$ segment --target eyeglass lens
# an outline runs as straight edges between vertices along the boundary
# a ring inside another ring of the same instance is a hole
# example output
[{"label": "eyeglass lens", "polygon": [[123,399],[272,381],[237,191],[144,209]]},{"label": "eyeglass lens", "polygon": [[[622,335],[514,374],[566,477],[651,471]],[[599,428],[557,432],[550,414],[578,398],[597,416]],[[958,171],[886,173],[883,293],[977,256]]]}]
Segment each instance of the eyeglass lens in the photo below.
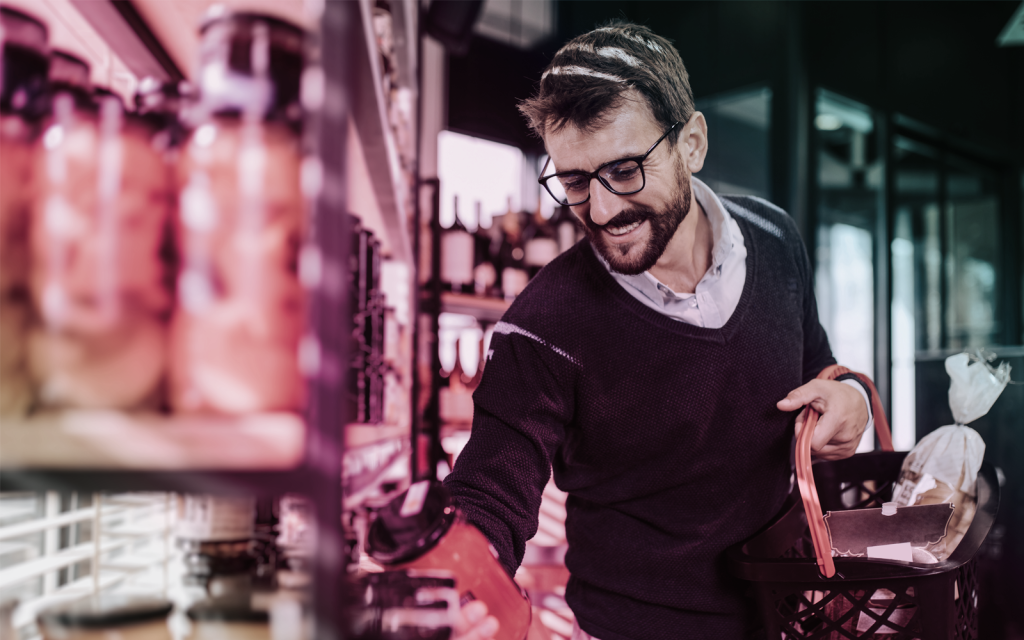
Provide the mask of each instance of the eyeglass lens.
[{"label": "eyeglass lens", "polygon": [[[644,185],[644,175],[639,162],[635,160],[625,160],[606,165],[599,171],[598,176],[604,186],[614,193],[621,195],[627,195],[641,190]],[[560,204],[572,206],[584,202],[589,198],[590,182],[590,176],[582,173],[557,175],[545,181],[545,185],[551,194]]]}]

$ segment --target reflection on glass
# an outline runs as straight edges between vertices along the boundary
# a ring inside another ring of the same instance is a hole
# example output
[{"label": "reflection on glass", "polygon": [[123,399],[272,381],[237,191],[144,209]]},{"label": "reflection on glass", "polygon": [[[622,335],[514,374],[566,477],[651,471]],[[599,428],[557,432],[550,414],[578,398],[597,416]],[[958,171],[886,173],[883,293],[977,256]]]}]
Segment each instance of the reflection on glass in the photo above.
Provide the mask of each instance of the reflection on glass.
[{"label": "reflection on glass", "polygon": [[996,294],[997,266],[1000,260],[999,205],[991,175],[982,169],[951,163],[947,170],[947,200],[945,210],[946,215],[948,251],[945,264],[949,286],[949,297],[946,309],[946,319],[949,333],[948,348],[957,349],[991,346],[996,342],[999,328],[996,311]]},{"label": "reflection on glass", "polygon": [[696,109],[704,114],[708,125],[709,148],[705,163],[698,177],[718,193],[752,195],[768,198],[770,189],[770,169],[769,146],[771,92],[767,87],[713,96],[696,101]]},{"label": "reflection on glass", "polygon": [[901,207],[896,210],[895,231],[891,246],[892,286],[891,319],[891,384],[892,394],[890,418],[894,448],[899,451],[912,449],[915,442],[916,409],[915,404],[915,313],[914,247],[909,208]]},{"label": "reflection on glass", "polygon": [[[820,89],[817,96],[814,123],[817,133],[818,228],[817,235],[816,293],[821,321],[837,361],[847,367],[874,376],[874,313],[875,305],[873,235],[883,174],[883,163],[878,154],[872,114],[867,107]],[[857,451],[871,451],[874,444],[873,433],[867,431]]]},{"label": "reflection on glass", "polygon": [[893,152],[895,188],[895,234],[891,247],[893,280],[892,317],[892,416],[894,443],[899,449],[912,446],[915,395],[914,362],[917,353],[944,352],[993,345],[999,334],[997,295],[1000,258],[999,204],[993,173],[949,152],[942,153],[931,147],[903,137],[895,137]]},{"label": "reflection on glass", "polygon": [[892,285],[891,326],[892,389],[891,420],[894,449],[911,450],[916,440],[916,393],[915,358],[917,351],[938,349],[941,343],[942,277],[941,268],[942,262],[939,205],[940,169],[934,149],[897,137],[893,150],[895,199],[894,237],[891,246]]}]

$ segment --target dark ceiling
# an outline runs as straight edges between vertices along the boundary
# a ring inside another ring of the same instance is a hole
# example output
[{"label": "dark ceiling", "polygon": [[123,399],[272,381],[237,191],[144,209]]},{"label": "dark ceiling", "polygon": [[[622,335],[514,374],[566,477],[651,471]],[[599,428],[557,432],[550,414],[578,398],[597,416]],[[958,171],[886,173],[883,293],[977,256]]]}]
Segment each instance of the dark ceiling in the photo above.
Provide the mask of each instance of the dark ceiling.
[{"label": "dark ceiling", "polygon": [[795,73],[804,73],[810,87],[821,86],[879,109],[902,114],[934,128],[938,133],[1002,159],[1024,164],[1024,47],[997,48],[994,40],[1020,4],[1016,1],[928,2],[661,2],[657,1],[577,2],[563,1],[556,3],[558,35],[531,51],[523,51],[475,36],[467,56],[450,58],[449,128],[527,148],[539,147],[515,107],[517,101],[531,94],[547,61],[564,41],[615,17],[645,24],[674,41],[688,68],[694,93],[697,98],[759,83],[779,88]]}]

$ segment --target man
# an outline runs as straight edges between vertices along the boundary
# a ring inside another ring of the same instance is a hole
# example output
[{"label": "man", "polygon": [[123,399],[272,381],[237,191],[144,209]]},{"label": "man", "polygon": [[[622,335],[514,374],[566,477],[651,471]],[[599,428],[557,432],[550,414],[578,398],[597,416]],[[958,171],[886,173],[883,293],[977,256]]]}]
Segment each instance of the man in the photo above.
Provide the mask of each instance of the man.
[{"label": "man", "polygon": [[[723,550],[753,535],[776,515],[791,487],[791,458],[795,411],[810,403],[823,413],[812,446],[819,458],[851,456],[870,418],[866,392],[854,381],[818,381],[814,377],[834,360],[817,315],[810,263],[791,217],[757,197],[719,197],[695,177],[708,151],[707,121],[694,108],[686,70],[673,45],[640,25],[614,23],[575,38],[558,52],[542,76],[538,95],[519,105],[551,156],[540,179],[553,198],[572,208],[588,236],[539,273],[496,326],[475,403],[473,435],[445,483],[465,515],[489,537],[507,571],[514,573],[537,526],[541,493],[553,468],[556,485],[567,493],[567,565],[571,575],[565,598],[578,619],[574,639],[744,638],[755,625],[742,587],[723,566]],[[468,637],[486,637],[496,625],[492,618],[476,625]],[[475,622],[485,615],[478,604],[466,612]]]}]

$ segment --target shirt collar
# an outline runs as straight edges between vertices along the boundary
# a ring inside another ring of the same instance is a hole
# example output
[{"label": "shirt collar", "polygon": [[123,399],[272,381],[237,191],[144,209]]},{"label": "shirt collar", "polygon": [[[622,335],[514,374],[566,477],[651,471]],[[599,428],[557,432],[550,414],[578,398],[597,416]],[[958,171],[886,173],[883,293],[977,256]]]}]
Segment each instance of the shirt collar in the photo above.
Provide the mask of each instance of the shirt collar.
[{"label": "shirt collar", "polygon": [[732,225],[727,224],[732,218],[716,194],[702,181],[695,177],[691,177],[691,184],[695,199],[703,208],[707,216],[711,228],[713,241],[712,258],[712,268],[721,267],[735,244],[735,239],[733,235]]}]

